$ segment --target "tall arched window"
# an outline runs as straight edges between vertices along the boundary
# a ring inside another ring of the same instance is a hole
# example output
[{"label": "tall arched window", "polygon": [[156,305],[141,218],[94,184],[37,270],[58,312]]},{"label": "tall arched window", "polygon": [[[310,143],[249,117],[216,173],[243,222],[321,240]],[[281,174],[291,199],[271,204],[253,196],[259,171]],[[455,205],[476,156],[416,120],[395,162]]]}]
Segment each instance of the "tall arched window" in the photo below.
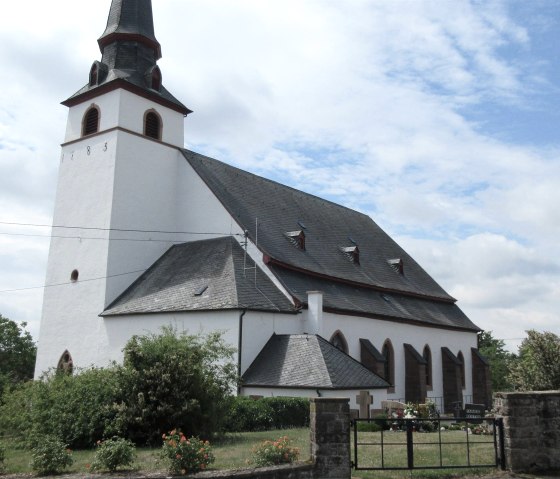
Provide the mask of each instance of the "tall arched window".
[{"label": "tall arched window", "polygon": [[161,139],[162,122],[160,116],[153,110],[151,110],[146,112],[144,120],[144,134],[145,136],[159,140]]},{"label": "tall arched window", "polygon": [[382,354],[385,360],[384,373],[384,379],[390,384],[394,387],[395,382],[394,373],[394,350],[391,342],[388,338],[383,345]]},{"label": "tall arched window", "polygon": [[93,104],[86,112],[83,119],[82,126],[82,136],[89,135],[98,132],[99,128],[99,109]]},{"label": "tall arched window", "polygon": [[425,345],[423,352],[423,357],[426,362],[426,385],[428,389],[431,389],[433,385],[432,380],[432,360],[431,351],[428,345]]},{"label": "tall arched window", "polygon": [[458,359],[460,363],[461,373],[461,385],[463,389],[464,389],[466,385],[465,376],[465,364],[464,357],[461,351],[458,352],[457,359]]},{"label": "tall arched window", "polygon": [[347,342],[344,336],[340,330],[337,330],[332,336],[330,340],[330,343],[338,349],[348,354],[348,347]]},{"label": "tall arched window", "polygon": [[65,350],[60,359],[59,360],[57,367],[57,371],[59,371],[68,374],[72,374],[73,370],[73,361],[71,356],[68,350]]}]

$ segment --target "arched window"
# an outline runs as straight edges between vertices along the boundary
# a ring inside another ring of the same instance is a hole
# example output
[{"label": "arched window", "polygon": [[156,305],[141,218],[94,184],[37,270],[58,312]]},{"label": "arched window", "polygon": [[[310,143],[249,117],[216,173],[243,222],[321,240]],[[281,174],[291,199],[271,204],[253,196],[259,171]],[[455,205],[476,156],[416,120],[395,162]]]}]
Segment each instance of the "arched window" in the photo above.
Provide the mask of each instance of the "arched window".
[{"label": "arched window", "polygon": [[70,278],[72,282],[76,282],[78,280],[79,274],[78,270],[76,269],[74,269],[71,274],[71,276]]},{"label": "arched window", "polygon": [[464,357],[461,351],[458,352],[457,358],[460,363],[461,375],[461,384],[462,388],[465,388],[466,384],[465,379],[465,364]]},{"label": "arched window", "polygon": [[344,336],[340,330],[337,330],[332,336],[330,340],[330,343],[338,349],[348,354],[348,347],[347,342]]},{"label": "arched window", "polygon": [[423,352],[423,357],[426,362],[426,384],[427,388],[431,389],[433,385],[432,380],[432,360],[431,351],[428,345],[425,345]]},{"label": "arched window", "polygon": [[160,117],[155,111],[151,110],[146,112],[144,120],[144,134],[145,136],[159,140],[161,139],[161,135],[162,123]]},{"label": "arched window", "polygon": [[83,119],[82,126],[82,136],[89,135],[98,132],[99,128],[99,110],[96,106],[92,105],[86,112]]},{"label": "arched window", "polygon": [[394,376],[394,350],[391,342],[388,338],[383,345],[382,350],[382,355],[385,359],[384,372],[384,379],[393,387],[395,383]]},{"label": "arched window", "polygon": [[71,356],[67,349],[66,349],[59,360],[57,367],[57,371],[68,374],[72,374],[73,370],[73,361]]}]

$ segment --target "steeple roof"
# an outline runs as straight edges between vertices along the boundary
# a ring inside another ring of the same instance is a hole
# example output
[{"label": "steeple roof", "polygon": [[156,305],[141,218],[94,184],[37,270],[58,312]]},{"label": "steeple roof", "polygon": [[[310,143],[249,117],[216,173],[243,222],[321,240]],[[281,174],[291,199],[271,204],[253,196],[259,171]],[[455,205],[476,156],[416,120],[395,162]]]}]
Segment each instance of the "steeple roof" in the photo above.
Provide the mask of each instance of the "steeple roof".
[{"label": "steeple roof", "polygon": [[98,40],[102,54],[105,46],[118,39],[125,40],[134,40],[145,43],[149,47],[153,48],[156,52],[156,59],[161,58],[161,47],[155,36],[152,11],[151,0],[113,0],[110,10],[106,30]]},{"label": "steeple roof", "polygon": [[92,65],[88,84],[62,103],[67,106],[75,105],[117,88],[123,88],[185,114],[192,112],[161,85],[161,73],[156,61],[161,58],[161,47],[155,36],[151,0],[112,0],[106,28],[98,42],[102,55],[101,62],[95,61]]}]

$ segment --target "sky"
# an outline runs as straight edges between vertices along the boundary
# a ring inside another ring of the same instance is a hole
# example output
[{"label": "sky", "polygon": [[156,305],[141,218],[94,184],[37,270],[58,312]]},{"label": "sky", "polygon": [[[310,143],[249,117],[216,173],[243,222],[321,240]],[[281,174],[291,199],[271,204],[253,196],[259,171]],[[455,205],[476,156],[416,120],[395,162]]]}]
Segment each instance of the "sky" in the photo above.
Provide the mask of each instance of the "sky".
[{"label": "sky", "polygon": [[[159,62],[165,87],[194,112],[185,121],[185,147],[368,214],[405,249],[453,296],[473,322],[515,351],[528,329],[560,333],[560,6],[558,0],[205,0],[152,0],[156,35],[164,56]],[[50,230],[52,222],[60,148],[65,130],[68,109],[59,104],[87,83],[90,65],[101,57],[96,40],[104,31],[111,0],[31,0],[3,5],[0,27],[0,315],[25,323],[35,340],[38,336]]]}]

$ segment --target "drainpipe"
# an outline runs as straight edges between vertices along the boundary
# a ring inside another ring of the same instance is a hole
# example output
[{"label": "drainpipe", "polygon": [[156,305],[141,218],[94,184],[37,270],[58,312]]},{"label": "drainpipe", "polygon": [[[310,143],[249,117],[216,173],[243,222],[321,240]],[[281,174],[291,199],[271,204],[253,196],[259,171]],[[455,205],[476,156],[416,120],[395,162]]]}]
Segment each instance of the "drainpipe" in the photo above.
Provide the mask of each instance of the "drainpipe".
[{"label": "drainpipe", "polygon": [[247,311],[248,310],[244,309],[240,315],[238,329],[239,333],[238,334],[238,368],[237,370],[238,374],[238,378],[237,395],[240,395],[241,389],[241,370],[242,348],[243,326],[243,318]]}]

